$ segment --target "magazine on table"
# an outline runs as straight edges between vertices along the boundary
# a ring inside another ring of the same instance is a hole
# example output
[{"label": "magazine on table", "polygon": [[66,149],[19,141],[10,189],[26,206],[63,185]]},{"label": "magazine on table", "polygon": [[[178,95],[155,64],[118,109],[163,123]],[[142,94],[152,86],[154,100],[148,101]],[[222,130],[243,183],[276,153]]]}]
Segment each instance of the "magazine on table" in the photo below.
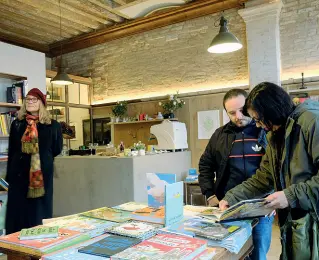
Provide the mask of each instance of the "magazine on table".
[{"label": "magazine on table", "polygon": [[218,222],[239,219],[247,219],[260,217],[271,216],[275,210],[272,208],[267,208],[268,201],[265,199],[253,199],[251,200],[244,200],[234,205],[223,211],[218,208],[211,208],[206,210],[202,212],[199,216],[203,218]]}]

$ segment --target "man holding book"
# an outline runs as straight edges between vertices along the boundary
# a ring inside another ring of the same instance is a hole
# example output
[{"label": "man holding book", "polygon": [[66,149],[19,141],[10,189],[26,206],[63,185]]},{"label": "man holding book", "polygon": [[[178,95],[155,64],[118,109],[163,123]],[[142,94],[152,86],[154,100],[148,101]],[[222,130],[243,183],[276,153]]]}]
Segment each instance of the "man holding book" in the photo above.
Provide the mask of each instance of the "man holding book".
[{"label": "man holding book", "polygon": [[[223,198],[228,191],[254,175],[259,166],[267,144],[265,130],[256,127],[256,123],[249,117],[243,115],[243,109],[247,95],[247,92],[241,89],[232,89],[225,94],[223,101],[223,105],[229,117],[230,122],[216,130],[212,136],[199,162],[199,182],[202,192],[206,196],[209,206],[217,206],[219,201]],[[254,228],[253,233],[254,250],[251,259],[266,260],[266,255],[269,249],[271,240],[271,234],[273,218],[260,218],[259,224]]]}]

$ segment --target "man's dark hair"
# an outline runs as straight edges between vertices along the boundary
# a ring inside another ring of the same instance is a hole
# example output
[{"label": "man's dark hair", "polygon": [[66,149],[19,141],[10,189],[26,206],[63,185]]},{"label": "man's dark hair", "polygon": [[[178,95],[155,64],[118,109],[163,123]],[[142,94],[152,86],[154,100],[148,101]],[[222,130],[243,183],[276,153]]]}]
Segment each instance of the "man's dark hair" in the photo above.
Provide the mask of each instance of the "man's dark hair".
[{"label": "man's dark hair", "polygon": [[281,126],[285,124],[289,115],[291,114],[294,108],[294,105],[291,98],[287,92],[282,88],[274,83],[268,82],[262,82],[253,88],[246,100],[244,111],[246,113],[249,108],[253,110],[257,113],[260,118],[256,118],[261,121],[269,128],[275,125]]},{"label": "man's dark hair", "polygon": [[248,94],[245,90],[241,89],[233,89],[229,90],[224,96],[223,101],[223,106],[226,111],[225,105],[226,101],[232,98],[237,97],[241,95],[245,97],[246,99],[248,95]]}]

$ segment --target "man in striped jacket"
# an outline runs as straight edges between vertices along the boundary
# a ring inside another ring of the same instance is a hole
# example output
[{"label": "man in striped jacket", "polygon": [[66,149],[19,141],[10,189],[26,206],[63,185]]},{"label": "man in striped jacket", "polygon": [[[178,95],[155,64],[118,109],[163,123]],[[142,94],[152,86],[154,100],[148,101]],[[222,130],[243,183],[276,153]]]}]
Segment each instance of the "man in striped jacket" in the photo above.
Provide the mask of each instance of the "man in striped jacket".
[{"label": "man in striped jacket", "polygon": [[[256,127],[256,123],[250,118],[243,115],[243,109],[247,95],[247,91],[240,89],[232,89],[225,94],[223,101],[223,105],[229,117],[230,122],[216,130],[212,136],[199,162],[199,183],[203,194],[205,195],[210,206],[217,206],[219,201],[223,198],[227,191],[228,191],[252,176],[258,169],[267,144],[265,130]],[[273,217],[269,218],[259,218],[259,223],[253,230],[253,234],[254,250],[250,259],[262,260],[266,260],[266,255],[270,246]]]}]

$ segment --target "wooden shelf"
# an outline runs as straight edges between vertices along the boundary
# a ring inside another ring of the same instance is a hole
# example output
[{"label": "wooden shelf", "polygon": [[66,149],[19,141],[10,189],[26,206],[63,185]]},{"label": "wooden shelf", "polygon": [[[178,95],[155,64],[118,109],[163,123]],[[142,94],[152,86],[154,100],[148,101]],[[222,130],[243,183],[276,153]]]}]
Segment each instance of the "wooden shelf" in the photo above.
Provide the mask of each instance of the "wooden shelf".
[{"label": "wooden shelf", "polygon": [[[108,123],[108,125],[119,125],[134,124],[152,123],[153,122],[161,122],[167,119],[154,119],[152,120],[147,120],[139,121],[123,122],[116,123],[112,122]],[[166,120],[174,121],[178,121],[178,119],[176,118],[171,118],[173,119],[168,119]]]},{"label": "wooden shelf", "polygon": [[19,108],[23,105],[20,104],[10,103],[0,102],[0,107],[6,107]]}]

